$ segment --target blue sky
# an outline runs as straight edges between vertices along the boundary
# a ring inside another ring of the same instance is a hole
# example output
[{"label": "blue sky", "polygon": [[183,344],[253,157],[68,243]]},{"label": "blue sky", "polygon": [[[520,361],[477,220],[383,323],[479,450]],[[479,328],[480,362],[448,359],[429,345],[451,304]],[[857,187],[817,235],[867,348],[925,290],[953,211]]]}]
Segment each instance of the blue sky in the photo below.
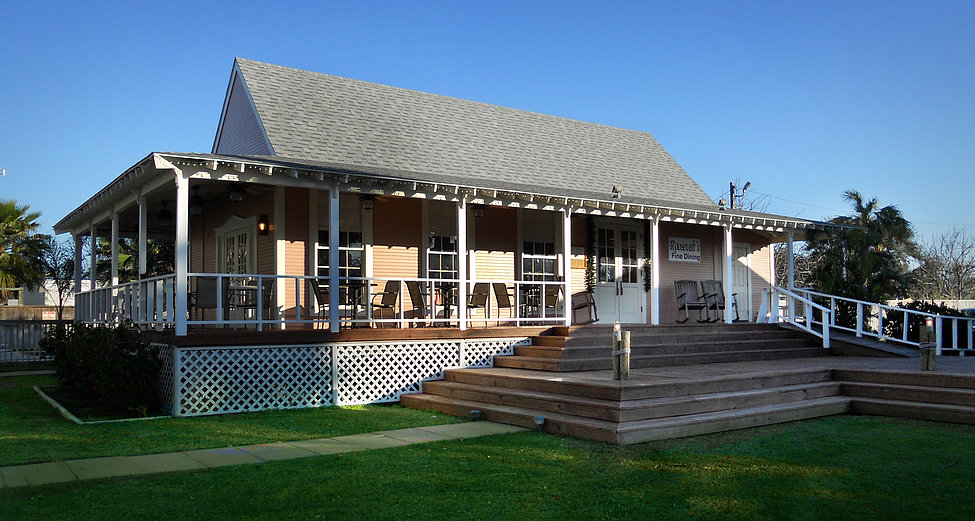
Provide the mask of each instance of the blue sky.
[{"label": "blue sky", "polygon": [[848,212],[841,193],[851,188],[900,208],[925,239],[958,228],[975,234],[975,48],[975,1],[910,2],[423,2],[152,2],[7,2],[0,18],[0,164],[9,174],[0,178],[0,198],[13,198],[41,212],[45,229],[150,151],[210,151],[234,56],[627,128],[651,132],[713,199],[722,196],[731,180],[751,181],[753,196],[767,195],[767,212],[820,219]]}]

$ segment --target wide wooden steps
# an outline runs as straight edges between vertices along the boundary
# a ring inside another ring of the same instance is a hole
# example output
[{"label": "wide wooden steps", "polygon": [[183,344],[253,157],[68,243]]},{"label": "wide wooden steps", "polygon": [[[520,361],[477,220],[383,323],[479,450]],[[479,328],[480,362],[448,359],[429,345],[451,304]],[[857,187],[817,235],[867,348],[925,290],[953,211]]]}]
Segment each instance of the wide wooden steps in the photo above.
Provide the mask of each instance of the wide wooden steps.
[{"label": "wide wooden steps", "polygon": [[[631,368],[645,368],[678,365],[767,360],[821,356],[828,354],[818,339],[777,325],[744,323],[740,324],[713,324],[689,326],[638,326],[626,327],[631,333]],[[560,372],[600,370],[613,367],[611,357],[613,332],[610,326],[579,326],[568,328],[555,328],[546,333],[532,337],[532,345],[516,346],[514,356],[496,357],[495,366],[502,367]]]},{"label": "wide wooden steps", "polygon": [[851,399],[851,413],[881,415],[957,423],[975,424],[975,376],[963,375],[950,375],[927,372],[909,372],[854,370],[833,370],[833,379],[840,382],[843,394]]},{"label": "wide wooden steps", "polygon": [[628,381],[613,381],[605,370],[588,373],[558,373],[501,368],[447,370],[444,380],[424,383],[422,394],[403,395],[402,405],[468,417],[472,410],[479,410],[485,419],[537,429],[536,418],[543,417],[541,431],[617,444],[627,444],[730,430],[845,413],[881,415],[970,424],[975,424],[975,374],[944,374],[916,371],[848,369],[813,363],[794,368],[781,362],[763,365],[719,364],[697,366],[673,371],[646,373]]},{"label": "wide wooden steps", "polygon": [[840,384],[831,382],[829,370],[809,371],[784,370],[728,375],[718,378],[695,378],[678,381],[643,382],[602,380],[566,381],[554,375],[536,372],[493,368],[448,370],[443,381],[425,382],[423,394],[405,395],[400,399],[404,405],[413,408],[430,409],[458,416],[470,416],[472,410],[479,410],[485,419],[533,428],[537,417],[545,417],[542,431],[618,444],[624,444],[754,426],[847,412],[850,401],[840,395]]}]

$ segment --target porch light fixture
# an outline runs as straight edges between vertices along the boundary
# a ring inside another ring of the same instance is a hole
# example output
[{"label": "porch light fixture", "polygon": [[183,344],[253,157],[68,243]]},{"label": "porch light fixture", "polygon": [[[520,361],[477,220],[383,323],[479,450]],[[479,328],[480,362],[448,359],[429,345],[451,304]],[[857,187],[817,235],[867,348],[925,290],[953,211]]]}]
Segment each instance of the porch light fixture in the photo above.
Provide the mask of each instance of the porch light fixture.
[{"label": "porch light fixture", "polygon": [[171,225],[173,221],[173,217],[172,212],[168,210],[168,201],[162,201],[163,208],[156,214],[156,221],[158,226],[163,227],[167,227]]},{"label": "porch light fixture", "polygon": [[192,215],[199,215],[203,213],[203,202],[202,198],[198,194],[199,186],[195,186],[191,189],[193,190],[193,194],[190,198],[189,213]]},{"label": "porch light fixture", "polygon": [[365,210],[370,211],[374,209],[375,201],[375,197],[370,195],[364,195],[360,197],[362,208]]},{"label": "porch light fixture", "polygon": [[240,202],[244,199],[245,191],[241,188],[236,186],[231,189],[229,193],[229,197],[232,202]]},{"label": "porch light fixture", "polygon": [[622,191],[622,188],[618,185],[614,185],[612,188],[612,198],[615,199],[619,199]]},{"label": "porch light fixture", "polygon": [[484,217],[485,213],[484,207],[481,205],[474,205],[472,209],[473,217],[478,218]]},{"label": "porch light fixture", "polygon": [[267,235],[269,231],[269,220],[267,215],[261,215],[258,219],[257,224],[257,228],[260,235]]}]

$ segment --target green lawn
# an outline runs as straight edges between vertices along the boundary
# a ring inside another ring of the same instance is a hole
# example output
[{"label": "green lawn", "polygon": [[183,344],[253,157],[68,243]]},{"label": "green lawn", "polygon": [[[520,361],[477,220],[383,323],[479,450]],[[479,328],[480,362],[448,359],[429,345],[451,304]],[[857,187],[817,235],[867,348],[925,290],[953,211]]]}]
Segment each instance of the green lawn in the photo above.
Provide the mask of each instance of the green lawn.
[{"label": "green lawn", "polygon": [[114,455],[131,455],[268,442],[319,438],[462,421],[451,417],[392,406],[335,407],[188,418],[169,418],[123,423],[79,426],[66,420],[32,390],[31,386],[47,386],[57,384],[53,376],[0,377],[0,466],[17,464]]},{"label": "green lawn", "polygon": [[975,427],[885,418],[843,416],[624,448],[527,432],[516,434],[415,445],[399,448],[219,469],[198,473],[42,487],[0,490],[0,519],[254,519],[445,519],[608,519],[865,520],[876,519],[921,520],[975,519],[970,493],[975,475]]}]

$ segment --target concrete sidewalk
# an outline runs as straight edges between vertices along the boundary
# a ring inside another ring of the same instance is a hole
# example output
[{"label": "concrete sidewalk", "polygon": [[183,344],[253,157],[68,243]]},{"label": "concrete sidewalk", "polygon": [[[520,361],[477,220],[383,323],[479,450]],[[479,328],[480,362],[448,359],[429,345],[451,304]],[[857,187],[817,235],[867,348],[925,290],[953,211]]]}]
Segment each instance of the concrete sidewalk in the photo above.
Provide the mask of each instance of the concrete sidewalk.
[{"label": "concrete sidewalk", "polygon": [[273,443],[133,456],[106,457],[0,467],[0,487],[13,487],[59,483],[125,476],[138,476],[169,472],[201,470],[226,466],[283,460],[357,451],[380,449],[434,441],[467,438],[522,431],[524,428],[484,421],[403,429],[312,440]]}]

